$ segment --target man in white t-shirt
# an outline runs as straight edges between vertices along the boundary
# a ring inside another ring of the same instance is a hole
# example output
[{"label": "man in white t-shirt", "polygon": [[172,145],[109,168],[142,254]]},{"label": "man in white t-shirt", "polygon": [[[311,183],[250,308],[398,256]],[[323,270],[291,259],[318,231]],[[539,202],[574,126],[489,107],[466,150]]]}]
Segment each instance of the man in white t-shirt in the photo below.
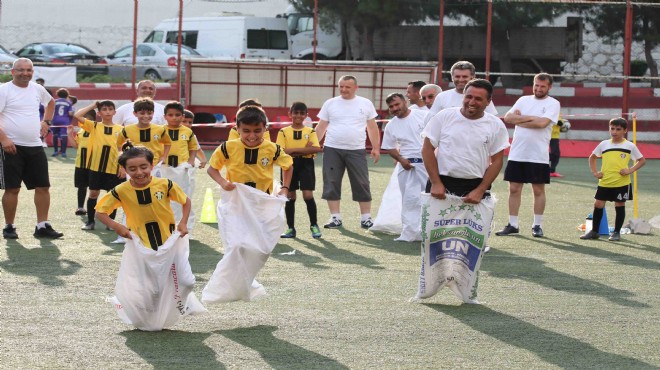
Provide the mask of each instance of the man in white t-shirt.
[{"label": "man in white t-shirt", "polygon": [[541,73],[534,77],[533,94],[519,98],[512,108],[503,116],[506,123],[515,125],[513,139],[504,176],[504,180],[509,182],[509,223],[500,231],[496,232],[497,236],[502,236],[519,233],[518,214],[521,201],[522,190],[525,183],[531,183],[534,195],[534,219],[532,227],[532,236],[537,237],[543,237],[542,220],[546,202],[545,193],[545,184],[550,184],[548,147],[551,138],[552,126],[557,123],[560,112],[560,103],[548,95],[553,83],[552,75]]},{"label": "man in white t-shirt", "polygon": [[[137,118],[133,113],[133,102],[129,102],[117,108],[115,116],[113,118],[113,122],[124,126],[138,122]],[[137,92],[138,98],[148,98],[155,99],[156,91],[156,85],[150,80],[143,80],[137,83]],[[154,101],[154,113],[152,123],[162,125],[167,124],[167,123],[164,117],[164,105],[161,104]]]},{"label": "man in white t-shirt", "polygon": [[[48,161],[40,137],[46,134],[54,113],[54,100],[44,87],[31,81],[34,71],[33,64],[29,59],[20,58],[14,61],[12,68],[12,81],[0,85],[0,143],[2,147],[0,154],[0,188],[4,189],[2,204],[6,224],[3,230],[3,238],[8,239],[17,239],[18,235],[14,224],[18,203],[18,196],[23,182],[28,190],[34,189],[34,203],[36,208],[37,224],[33,235],[38,238],[58,238],[64,235],[54,230],[48,221],[48,215],[50,203],[50,186],[48,170]],[[39,107],[41,103],[45,107],[43,122],[40,118]]]},{"label": "man in white t-shirt", "polygon": [[409,82],[406,91],[406,96],[409,102],[409,109],[415,110],[420,109],[426,111],[428,110],[424,102],[421,98],[420,91],[422,87],[426,85],[426,82],[419,80]]},{"label": "man in white t-shirt", "polygon": [[447,192],[464,198],[464,202],[476,204],[488,195],[492,183],[497,177],[503,165],[504,150],[509,147],[508,133],[502,121],[495,116],[484,111],[491,101],[493,87],[491,83],[483,79],[473,79],[466,84],[462,107],[444,109],[432,118],[423,131],[424,141],[422,151],[422,155],[429,177],[429,182],[426,191],[436,198],[445,200]]},{"label": "man in white t-shirt", "polygon": [[422,132],[424,125],[425,112],[419,109],[409,109],[403,95],[399,93],[391,93],[386,99],[390,114],[394,116],[387,124],[384,131],[383,141],[381,147],[382,152],[387,153],[400,164],[395,171],[399,171],[397,175],[402,204],[401,209],[402,232],[396,241],[421,241],[421,199],[420,194],[424,191],[428,177],[421,155],[422,141]]},{"label": "man in white t-shirt", "polygon": [[361,227],[367,229],[374,225],[371,216],[371,194],[367,161],[365,155],[365,146],[367,133],[372,146],[371,153],[374,163],[378,162],[380,155],[380,133],[375,119],[378,115],[372,102],[365,98],[355,95],[358,88],[357,79],[353,76],[347,75],[339,78],[338,84],[340,95],[326,101],[318,114],[319,122],[316,128],[319,141],[325,137],[323,161],[323,193],[322,198],[327,200],[331,216],[330,221],[323,226],[327,228],[338,228],[342,226],[342,220],[340,212],[341,186],[344,172],[348,172],[352,193],[353,200],[359,203],[361,218]]},{"label": "man in white t-shirt", "polygon": [[[476,74],[476,70],[473,64],[467,61],[459,61],[452,65],[450,70],[452,81],[456,88],[441,92],[435,99],[425,119],[425,123],[428,123],[432,117],[442,110],[451,107],[462,107],[463,103],[463,97],[464,89],[467,83],[475,78]],[[486,108],[485,112],[495,115],[498,113],[492,100]]]},{"label": "man in white t-shirt", "polygon": [[[426,107],[430,110],[436,98],[442,91],[441,87],[437,85],[433,84],[428,84],[423,86],[420,90],[420,96]],[[425,118],[425,122],[429,122],[426,120]]]}]

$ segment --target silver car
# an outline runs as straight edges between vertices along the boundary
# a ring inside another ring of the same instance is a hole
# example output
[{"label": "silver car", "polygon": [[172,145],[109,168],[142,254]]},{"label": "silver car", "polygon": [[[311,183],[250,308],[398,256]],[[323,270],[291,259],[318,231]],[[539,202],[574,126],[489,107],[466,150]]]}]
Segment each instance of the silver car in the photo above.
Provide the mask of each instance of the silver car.
[{"label": "silver car", "polygon": [[[167,81],[176,79],[176,72],[177,44],[163,43],[137,43],[136,64],[136,77],[140,79],[144,78],[152,80],[163,80]],[[105,61],[108,65],[108,74],[112,77],[122,78],[127,79],[131,79],[131,72],[133,44],[121,48],[105,57]],[[204,58],[198,52],[188,46],[181,45],[181,55],[182,59],[195,58]]]},{"label": "silver car", "polygon": [[0,74],[3,74],[10,73],[12,66],[13,63],[18,57],[13,54],[12,54],[6,49],[4,47],[0,45]]}]

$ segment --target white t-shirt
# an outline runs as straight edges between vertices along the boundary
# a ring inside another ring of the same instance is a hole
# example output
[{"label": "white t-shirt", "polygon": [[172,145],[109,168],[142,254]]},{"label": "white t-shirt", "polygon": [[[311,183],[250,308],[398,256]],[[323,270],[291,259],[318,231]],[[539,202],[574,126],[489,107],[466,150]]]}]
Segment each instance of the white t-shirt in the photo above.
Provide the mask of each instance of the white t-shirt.
[{"label": "white t-shirt", "polygon": [[516,125],[514,131],[512,144],[508,159],[519,162],[528,162],[545,164],[549,163],[549,153],[548,149],[552,131],[552,126],[557,123],[560,111],[560,103],[555,99],[549,96],[542,99],[538,99],[533,95],[527,95],[519,98],[509,112],[519,110],[522,115],[548,118],[552,123],[544,128],[526,128]]},{"label": "white t-shirt", "polygon": [[39,110],[40,103],[46,106],[53,99],[46,89],[42,86],[30,81],[27,87],[20,87],[10,81],[0,85],[0,125],[8,137],[15,145],[31,147],[42,147],[42,142],[40,138],[41,122]]},{"label": "white t-shirt", "polygon": [[491,162],[491,156],[509,147],[508,132],[503,122],[498,117],[485,112],[483,117],[473,120],[464,117],[460,110],[461,108],[456,107],[443,110],[433,117],[423,131],[422,135],[430,140],[431,144],[437,148],[436,156],[439,174],[464,179],[482,178]]},{"label": "white t-shirt", "polygon": [[[134,109],[133,111],[134,103],[132,102],[123,105],[116,109],[116,113],[113,118],[113,122],[124,126],[137,123],[138,121],[137,117],[134,114]],[[164,105],[154,101],[154,115],[151,123],[162,125],[167,124],[167,123],[164,117]]]},{"label": "white t-shirt", "polygon": [[410,114],[404,118],[395,117],[390,120],[385,127],[383,139],[381,146],[382,149],[395,149],[398,147],[400,155],[406,158],[421,158],[421,151],[423,140],[421,135],[424,128],[424,122],[425,112],[419,109],[415,110],[410,110]]},{"label": "white t-shirt", "polygon": [[348,100],[338,96],[325,101],[318,115],[318,119],[329,122],[325,137],[325,141],[324,145],[332,148],[348,150],[356,150],[365,149],[366,139],[366,124],[369,119],[375,119],[378,115],[372,102],[364,97],[356,96],[352,99]]},{"label": "white t-shirt", "polygon": [[412,104],[408,106],[409,109],[414,110],[428,111],[429,109],[426,105],[422,106],[419,106],[415,104]]},{"label": "white t-shirt", "polygon": [[[462,93],[458,93],[455,89],[451,89],[442,92],[438,94],[434,102],[425,119],[425,123],[428,123],[433,116],[444,109],[455,107],[462,107],[464,95]],[[490,104],[486,107],[485,112],[495,115],[499,114],[492,100],[491,100]]]}]

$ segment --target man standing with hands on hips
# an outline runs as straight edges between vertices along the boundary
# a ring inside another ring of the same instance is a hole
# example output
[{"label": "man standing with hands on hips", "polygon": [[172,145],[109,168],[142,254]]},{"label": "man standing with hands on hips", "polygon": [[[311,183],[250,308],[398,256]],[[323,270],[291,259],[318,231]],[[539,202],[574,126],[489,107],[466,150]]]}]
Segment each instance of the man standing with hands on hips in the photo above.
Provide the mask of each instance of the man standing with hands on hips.
[{"label": "man standing with hands on hips", "polygon": [[319,141],[328,133],[324,144],[323,167],[323,191],[322,198],[327,200],[331,218],[324,228],[338,228],[343,226],[340,210],[341,186],[344,172],[348,172],[349,179],[351,186],[353,200],[359,203],[361,218],[361,227],[367,229],[374,225],[371,216],[371,198],[368,168],[365,152],[366,135],[372,144],[371,155],[375,164],[379,161],[380,153],[380,136],[379,129],[375,120],[377,113],[372,102],[365,98],[355,95],[358,88],[357,79],[353,76],[347,75],[339,78],[338,82],[340,95],[325,101],[318,115],[320,120],[316,128]]}]

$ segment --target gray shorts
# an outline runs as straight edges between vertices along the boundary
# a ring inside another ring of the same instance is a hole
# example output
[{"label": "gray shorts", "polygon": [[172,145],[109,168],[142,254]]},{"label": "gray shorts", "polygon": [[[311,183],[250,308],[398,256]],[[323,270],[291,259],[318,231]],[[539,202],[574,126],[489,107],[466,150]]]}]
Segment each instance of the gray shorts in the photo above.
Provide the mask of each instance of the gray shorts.
[{"label": "gray shorts", "polygon": [[323,188],[322,199],[329,200],[341,200],[341,195],[342,181],[344,176],[344,172],[347,171],[352,191],[352,197],[353,201],[362,202],[368,202],[372,200],[370,189],[369,175],[366,154],[364,150],[348,150],[332,148],[325,146],[323,152]]}]

